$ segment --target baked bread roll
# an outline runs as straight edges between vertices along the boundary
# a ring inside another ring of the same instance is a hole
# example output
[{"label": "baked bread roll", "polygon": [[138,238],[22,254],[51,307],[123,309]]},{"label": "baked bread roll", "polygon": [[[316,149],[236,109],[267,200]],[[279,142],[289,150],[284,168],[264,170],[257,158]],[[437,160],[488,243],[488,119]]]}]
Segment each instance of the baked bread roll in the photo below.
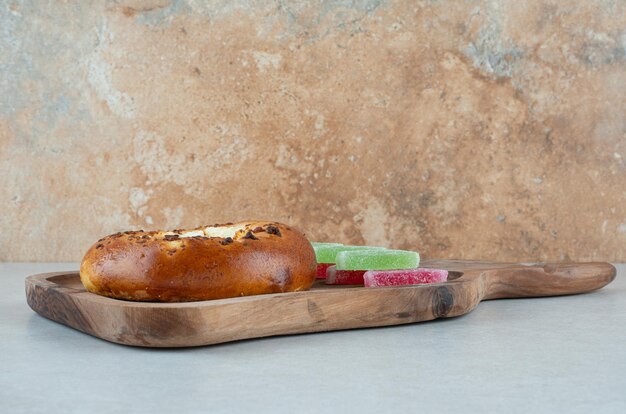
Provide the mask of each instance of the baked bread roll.
[{"label": "baked bread roll", "polygon": [[286,225],[273,222],[253,221],[201,227],[191,230],[178,230],[163,232],[128,231],[107,236],[95,243],[85,255],[80,268],[80,279],[89,292],[113,298],[137,301],[177,302],[196,301],[262,294],[306,290],[314,283],[316,271],[316,259],[311,245],[302,233]]}]

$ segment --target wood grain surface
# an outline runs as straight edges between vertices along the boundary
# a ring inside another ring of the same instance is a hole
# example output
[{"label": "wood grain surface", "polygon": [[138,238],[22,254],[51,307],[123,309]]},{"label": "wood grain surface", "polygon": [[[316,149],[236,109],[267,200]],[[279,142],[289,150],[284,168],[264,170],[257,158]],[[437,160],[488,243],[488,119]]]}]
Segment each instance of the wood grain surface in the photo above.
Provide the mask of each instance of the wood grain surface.
[{"label": "wood grain surface", "polygon": [[30,276],[26,279],[26,295],[29,306],[42,316],[105,340],[126,345],[149,347],[186,347],[207,345],[258,337],[404,324],[463,315],[475,308],[481,300],[508,298],[565,295],[589,292],[607,285],[615,278],[616,269],[607,263],[517,264],[446,260],[423,261],[422,267],[447,269],[451,272],[447,282],[438,284],[377,288],[330,286],[318,282],[310,291],[252,296],[199,302],[177,303],[153,303],[124,301],[103,297],[87,292],[81,284],[78,272],[47,273]]}]

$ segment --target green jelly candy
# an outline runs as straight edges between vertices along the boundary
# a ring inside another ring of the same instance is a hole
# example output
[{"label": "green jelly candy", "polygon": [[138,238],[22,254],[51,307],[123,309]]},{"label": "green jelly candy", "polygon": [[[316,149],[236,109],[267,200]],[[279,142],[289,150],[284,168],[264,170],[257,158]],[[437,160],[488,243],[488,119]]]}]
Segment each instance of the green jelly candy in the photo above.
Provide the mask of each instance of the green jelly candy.
[{"label": "green jelly candy", "polygon": [[313,248],[316,255],[316,259],[317,263],[335,263],[335,259],[337,254],[342,251],[369,250],[380,250],[385,249],[381,247],[361,246],[337,245],[321,245],[313,244]]},{"label": "green jelly candy", "polygon": [[418,268],[420,259],[418,253],[413,251],[397,250],[362,250],[342,251],[337,254],[336,259],[336,270],[388,270],[407,269]]},{"label": "green jelly candy", "polygon": [[[330,243],[314,242],[310,242],[313,248],[316,256],[316,261],[319,263],[334,263],[334,257],[336,254],[336,249],[345,245],[338,243]],[[332,261],[326,261],[332,256]]]}]

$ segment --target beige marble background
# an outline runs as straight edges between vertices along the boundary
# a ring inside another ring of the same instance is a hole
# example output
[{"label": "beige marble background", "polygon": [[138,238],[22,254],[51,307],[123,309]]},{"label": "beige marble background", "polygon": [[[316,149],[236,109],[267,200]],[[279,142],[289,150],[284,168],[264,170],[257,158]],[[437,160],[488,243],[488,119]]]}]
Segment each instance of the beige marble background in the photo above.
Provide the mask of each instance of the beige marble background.
[{"label": "beige marble background", "polygon": [[424,257],[514,260],[626,260],[626,1],[374,1],[268,1],[120,0],[103,2],[45,2],[5,1],[0,4],[0,193],[0,261],[34,261],[79,260],[91,243],[103,235],[125,229],[176,228],[251,218],[266,218],[288,222],[303,229],[312,239],[418,249]]}]

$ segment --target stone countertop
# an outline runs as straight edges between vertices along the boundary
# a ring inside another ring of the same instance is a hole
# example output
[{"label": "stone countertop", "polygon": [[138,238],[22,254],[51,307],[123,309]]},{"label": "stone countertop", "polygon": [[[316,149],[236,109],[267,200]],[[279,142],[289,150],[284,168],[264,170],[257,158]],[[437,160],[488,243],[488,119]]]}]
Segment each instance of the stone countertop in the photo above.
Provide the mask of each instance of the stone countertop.
[{"label": "stone countertop", "polygon": [[27,307],[24,292],[24,277],[35,273],[78,269],[77,264],[22,264],[0,263],[0,279],[4,283],[0,305],[0,403],[4,412],[151,412],[418,412],[621,412],[626,412],[626,264],[618,265],[618,278],[602,290],[583,295],[535,299],[498,300],[481,303],[472,313],[457,318],[403,326],[259,339],[191,349],[141,349],[112,344],[42,318]]}]

